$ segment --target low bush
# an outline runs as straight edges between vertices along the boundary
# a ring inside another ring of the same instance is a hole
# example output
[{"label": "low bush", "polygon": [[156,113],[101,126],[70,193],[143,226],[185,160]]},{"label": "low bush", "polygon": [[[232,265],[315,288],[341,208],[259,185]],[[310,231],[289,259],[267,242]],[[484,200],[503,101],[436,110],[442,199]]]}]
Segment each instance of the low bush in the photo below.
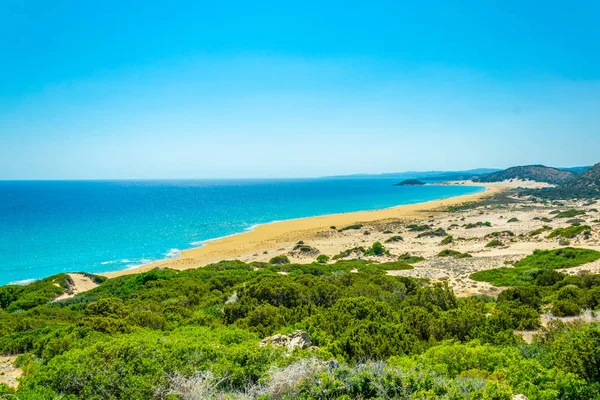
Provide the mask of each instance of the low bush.
[{"label": "low bush", "polygon": [[285,255],[279,255],[274,257],[269,260],[269,263],[275,265],[290,264],[290,262],[289,258]]},{"label": "low bush", "polygon": [[324,254],[322,254],[318,256],[316,260],[319,263],[326,264],[330,259],[330,257]]},{"label": "low bush", "polygon": [[504,245],[502,241],[496,239],[487,243],[485,247],[488,248],[499,247],[503,247]]},{"label": "low bush", "polygon": [[449,249],[444,249],[446,250],[442,250],[438,255],[440,257],[444,257],[463,258],[468,258],[473,257],[468,253],[462,253],[458,251]]}]

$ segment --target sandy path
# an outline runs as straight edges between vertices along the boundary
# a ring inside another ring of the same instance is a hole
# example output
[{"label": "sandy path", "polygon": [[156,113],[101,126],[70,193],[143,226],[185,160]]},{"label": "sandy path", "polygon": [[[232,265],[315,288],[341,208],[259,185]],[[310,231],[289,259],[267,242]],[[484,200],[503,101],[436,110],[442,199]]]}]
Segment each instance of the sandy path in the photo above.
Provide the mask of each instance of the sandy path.
[{"label": "sandy path", "polygon": [[80,273],[70,273],[68,274],[72,281],[72,283],[68,289],[61,295],[54,299],[54,301],[59,301],[68,298],[72,297],[80,293],[93,289],[98,286],[92,279],[85,275]]},{"label": "sandy path", "polygon": [[0,356],[0,384],[5,384],[12,388],[18,388],[18,383],[17,379],[23,375],[23,371],[21,369],[14,366],[14,362],[18,356]]}]

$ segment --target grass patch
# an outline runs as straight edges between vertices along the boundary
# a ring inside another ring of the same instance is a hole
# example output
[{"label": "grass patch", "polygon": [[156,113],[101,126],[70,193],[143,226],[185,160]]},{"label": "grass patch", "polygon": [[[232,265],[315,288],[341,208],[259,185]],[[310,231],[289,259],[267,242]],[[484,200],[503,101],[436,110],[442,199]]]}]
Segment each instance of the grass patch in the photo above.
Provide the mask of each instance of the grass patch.
[{"label": "grass patch", "polygon": [[572,226],[564,228],[558,228],[549,234],[547,238],[551,238],[560,237],[568,239],[574,238],[583,233],[589,234],[591,231],[591,227],[587,225],[581,225],[579,226]]},{"label": "grass patch", "polygon": [[578,216],[587,214],[586,213],[586,212],[582,210],[578,210],[572,209],[574,210],[569,210],[557,213],[555,218],[572,218]]},{"label": "grass patch", "polygon": [[428,237],[442,237],[447,236],[447,233],[441,228],[439,228],[435,230],[431,230],[423,232],[417,235],[417,238]]},{"label": "grass patch", "polygon": [[463,225],[466,229],[471,229],[481,227],[491,227],[492,225],[489,221],[483,222],[479,221],[481,222],[473,223],[471,223]]},{"label": "grass patch", "polygon": [[331,260],[336,260],[348,257],[353,254],[357,254],[362,255],[365,253],[365,248],[361,246],[351,248],[343,251],[338,254],[333,256]]},{"label": "grass patch", "polygon": [[487,282],[495,286],[528,286],[534,284],[536,277],[545,270],[552,270],[562,268],[571,268],[591,262],[600,259],[600,252],[588,249],[564,248],[565,249],[547,250],[537,250],[532,254],[522,259],[516,263],[514,268],[504,267],[477,272],[471,275],[470,278],[477,281]]},{"label": "grass patch", "polygon": [[393,262],[379,263],[373,264],[377,269],[386,270],[410,270],[414,269],[414,267],[405,262],[401,261],[396,261],[398,262]]},{"label": "grass patch", "polygon": [[503,267],[487,270],[479,271],[471,275],[470,278],[476,281],[483,282],[487,282],[495,286],[529,286],[534,282],[535,276],[539,269],[533,268],[516,268]]},{"label": "grass patch", "polygon": [[529,233],[529,236],[536,236],[544,232],[553,230],[552,229],[552,227],[548,226],[542,226],[544,227],[535,230]]},{"label": "grass patch", "polygon": [[570,268],[578,266],[600,259],[600,252],[588,249],[569,248],[550,250],[535,250],[534,253],[518,261],[515,265],[515,267],[533,267],[541,269],[547,269]]},{"label": "grass patch", "polygon": [[424,224],[425,225],[412,224],[407,226],[408,230],[412,232],[421,232],[430,230],[432,228],[428,225]]},{"label": "grass patch", "polygon": [[454,242],[453,236],[449,235],[442,239],[441,244],[443,245],[447,245],[453,243],[453,240]]},{"label": "grass patch", "polygon": [[439,257],[443,257],[464,258],[468,258],[473,257],[468,253],[462,253],[458,251],[449,249],[446,249],[441,251],[438,255]]},{"label": "grass patch", "polygon": [[485,247],[488,248],[498,247],[502,247],[505,245],[499,240],[495,239],[487,243]]},{"label": "grass patch", "polygon": [[391,237],[386,240],[385,239],[385,243],[391,243],[400,242],[404,240],[402,236],[396,235]]},{"label": "grass patch", "polygon": [[485,236],[485,238],[489,238],[506,237],[514,237],[515,235],[512,231],[504,230],[506,231],[497,232],[493,232]]},{"label": "grass patch", "polygon": [[398,261],[408,264],[412,264],[420,262],[425,260],[423,257],[410,255],[409,253],[404,253],[398,257]]},{"label": "grass patch", "polygon": [[362,228],[364,226],[361,224],[352,224],[354,225],[349,225],[340,229],[340,231],[353,230],[358,230]]}]

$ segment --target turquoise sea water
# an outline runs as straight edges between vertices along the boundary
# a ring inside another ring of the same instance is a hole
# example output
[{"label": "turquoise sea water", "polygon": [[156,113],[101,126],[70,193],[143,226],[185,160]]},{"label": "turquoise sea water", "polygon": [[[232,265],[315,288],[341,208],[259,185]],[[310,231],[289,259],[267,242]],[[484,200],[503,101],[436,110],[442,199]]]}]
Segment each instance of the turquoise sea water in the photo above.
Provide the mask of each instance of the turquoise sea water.
[{"label": "turquoise sea water", "polygon": [[180,250],[200,246],[204,241],[249,230],[255,225],[281,220],[336,213],[378,209],[478,192],[481,187],[442,186],[404,187],[392,185],[398,180],[383,178],[346,179],[329,178],[325,179],[279,180],[173,181],[0,181],[0,284],[40,278],[67,271],[104,272],[131,268],[156,260],[177,256]]}]

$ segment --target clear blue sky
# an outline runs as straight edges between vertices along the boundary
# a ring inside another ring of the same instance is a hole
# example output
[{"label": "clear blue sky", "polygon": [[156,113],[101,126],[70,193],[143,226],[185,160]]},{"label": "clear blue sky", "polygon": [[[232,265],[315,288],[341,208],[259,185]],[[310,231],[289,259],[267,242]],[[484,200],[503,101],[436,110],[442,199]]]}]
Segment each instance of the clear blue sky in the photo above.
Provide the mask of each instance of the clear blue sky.
[{"label": "clear blue sky", "polygon": [[2,0],[0,8],[0,179],[289,177],[416,170],[451,170],[536,163],[559,166],[587,165],[600,160],[600,1],[525,1],[338,1],[59,1]]}]

